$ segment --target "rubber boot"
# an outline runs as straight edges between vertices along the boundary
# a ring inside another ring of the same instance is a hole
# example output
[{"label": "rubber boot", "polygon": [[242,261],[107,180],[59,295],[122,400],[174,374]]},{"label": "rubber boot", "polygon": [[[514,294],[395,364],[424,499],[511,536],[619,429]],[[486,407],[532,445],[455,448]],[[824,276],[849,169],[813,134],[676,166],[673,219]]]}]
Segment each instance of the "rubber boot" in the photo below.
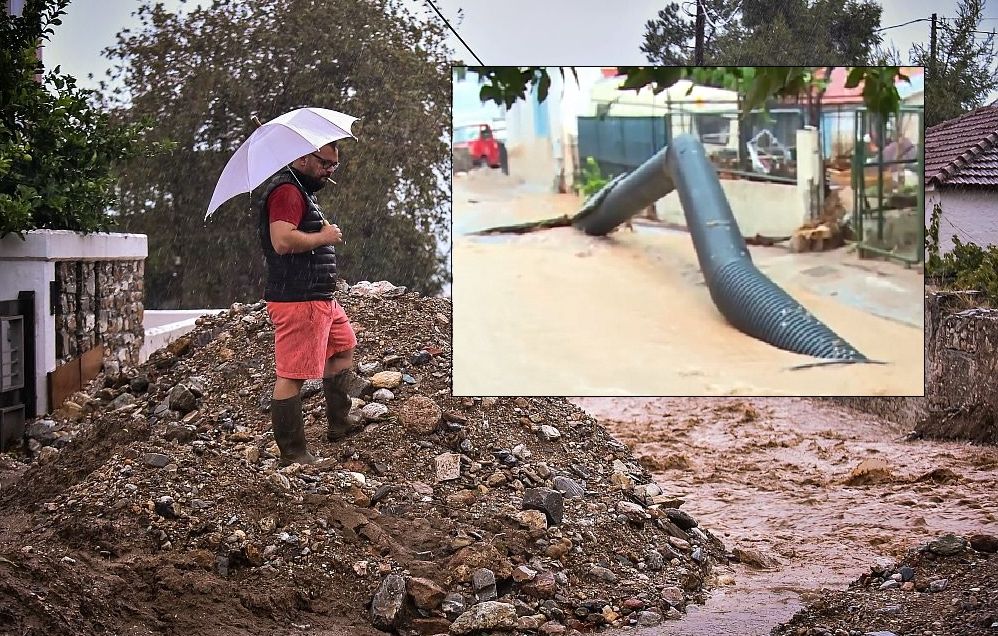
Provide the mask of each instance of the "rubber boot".
[{"label": "rubber boot", "polygon": [[281,453],[280,462],[283,466],[294,463],[311,464],[315,463],[316,458],[308,452],[305,438],[301,399],[299,394],[293,397],[281,400],[273,399],[271,405],[271,414],[274,437]]},{"label": "rubber boot", "polygon": [[326,404],[327,426],[327,440],[334,442],[339,441],[360,429],[360,419],[355,416],[350,416],[352,401],[346,389],[349,370],[345,370],[330,378],[323,378],[323,388]]}]

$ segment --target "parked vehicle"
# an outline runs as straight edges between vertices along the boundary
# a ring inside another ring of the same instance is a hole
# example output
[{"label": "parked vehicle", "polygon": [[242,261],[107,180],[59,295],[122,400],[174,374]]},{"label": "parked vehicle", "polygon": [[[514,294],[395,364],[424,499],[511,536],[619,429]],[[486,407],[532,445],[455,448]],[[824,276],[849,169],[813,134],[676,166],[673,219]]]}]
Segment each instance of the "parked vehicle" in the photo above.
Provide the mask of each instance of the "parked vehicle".
[{"label": "parked vehicle", "polygon": [[473,166],[487,165],[492,168],[501,168],[500,151],[499,144],[493,135],[492,128],[487,124],[477,124],[470,126],[455,127],[452,144],[454,149],[466,149],[472,160]]}]

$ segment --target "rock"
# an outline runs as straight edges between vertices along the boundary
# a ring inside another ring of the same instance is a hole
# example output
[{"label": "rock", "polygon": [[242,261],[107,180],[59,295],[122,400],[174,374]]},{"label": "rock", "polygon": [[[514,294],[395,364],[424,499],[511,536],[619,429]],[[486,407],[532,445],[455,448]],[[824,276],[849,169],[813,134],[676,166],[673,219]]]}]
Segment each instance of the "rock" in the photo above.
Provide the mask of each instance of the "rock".
[{"label": "rock", "polygon": [[556,559],[560,559],[566,555],[572,549],[573,545],[572,541],[569,539],[564,537],[559,540],[549,545],[545,553],[549,558]]},{"label": "rock", "polygon": [[361,410],[362,417],[367,421],[378,421],[384,418],[389,412],[388,407],[383,404],[375,402],[373,402],[364,406]]},{"label": "rock", "polygon": [[32,423],[26,427],[26,435],[30,438],[35,439],[44,444],[50,444],[57,438],[56,431],[58,427],[57,423],[50,419],[41,419]]},{"label": "rock", "polygon": [[140,374],[129,381],[129,389],[133,394],[138,395],[145,393],[148,389],[150,384],[149,378],[144,374]]},{"label": "rock", "polygon": [[374,401],[382,403],[387,403],[394,399],[394,393],[388,389],[379,389],[374,392],[372,397]]},{"label": "rock", "polygon": [[665,511],[667,519],[684,531],[688,531],[697,526],[698,522],[691,516],[687,513],[676,508],[666,508]]},{"label": "rock", "polygon": [[662,588],[660,595],[663,600],[673,607],[681,607],[685,601],[685,597],[682,589],[676,586]]},{"label": "rock", "polygon": [[410,356],[410,364],[413,366],[420,366],[424,365],[428,363],[432,360],[432,355],[428,351],[424,350],[420,350]]},{"label": "rock", "polygon": [[566,498],[582,497],[585,493],[584,488],[574,480],[570,478],[562,476],[557,476],[553,479],[554,488],[564,494]]},{"label": "rock", "polygon": [[525,510],[519,512],[514,515],[519,524],[530,530],[544,530],[548,527],[546,514],[538,510]]},{"label": "rock", "polygon": [[900,582],[895,580],[891,579],[886,581],[885,581],[880,585],[878,589],[880,590],[895,589],[900,587]]},{"label": "rock", "polygon": [[382,371],[374,374],[371,378],[371,385],[376,389],[386,388],[387,389],[393,389],[399,386],[402,382],[402,373],[397,371]]},{"label": "rock", "polygon": [[948,585],[948,579],[943,578],[931,581],[929,585],[929,591],[934,592],[941,592],[947,589]]},{"label": "rock", "polygon": [[554,620],[549,620],[538,627],[538,633],[544,636],[561,636],[567,634],[568,628],[564,625]]},{"label": "rock", "polygon": [[444,600],[446,596],[446,591],[431,580],[417,577],[413,577],[408,580],[407,585],[407,592],[412,599],[416,607],[430,611],[436,609]]},{"label": "rock", "polygon": [[452,624],[450,628],[450,634],[461,635],[471,634],[478,631],[493,630],[511,630],[516,627],[517,617],[515,607],[511,604],[494,601],[487,601],[475,605],[459,616]]},{"label": "rock", "polygon": [[650,550],[644,555],[646,566],[650,571],[656,572],[661,570],[664,566],[664,556],[656,550]]},{"label": "rock", "polygon": [[170,496],[160,496],[154,503],[154,509],[155,513],[165,518],[176,518],[179,516],[174,499]]},{"label": "rock", "polygon": [[178,384],[172,389],[168,395],[168,403],[171,410],[176,411],[182,414],[187,414],[197,408],[197,397],[184,384]]},{"label": "rock", "polygon": [[538,432],[539,437],[546,441],[554,441],[561,438],[561,432],[553,426],[547,425],[540,425]]},{"label": "rock", "polygon": [[304,402],[310,398],[323,392],[323,383],[321,380],[313,379],[309,379],[304,382],[300,394],[300,399]]},{"label": "rock", "polygon": [[157,453],[147,453],[144,457],[143,461],[148,466],[156,468],[162,468],[171,463],[171,458],[165,454]]},{"label": "rock", "polygon": [[904,566],[900,568],[899,573],[903,582],[907,582],[912,581],[915,575],[915,571],[910,567]]},{"label": "rock", "polygon": [[178,423],[171,423],[167,425],[163,434],[163,438],[170,441],[175,441],[181,444],[186,444],[193,440],[196,436],[196,427],[188,424]]},{"label": "rock", "polygon": [[447,504],[453,507],[467,507],[473,504],[478,499],[477,491],[469,489],[464,489],[451,494],[447,496]]},{"label": "rock", "polygon": [[362,376],[371,376],[383,370],[382,362],[378,361],[372,361],[358,364],[358,370]]},{"label": "rock", "polygon": [[372,381],[351,371],[345,372],[345,390],[350,397],[355,398],[365,394],[369,391],[372,386]]},{"label": "rock", "polygon": [[38,450],[37,460],[41,464],[47,464],[51,462],[59,456],[60,452],[58,449],[52,446],[44,446]]},{"label": "rock", "polygon": [[521,589],[524,593],[532,597],[542,599],[549,599],[554,597],[557,588],[554,574],[548,570],[537,574],[533,579],[522,584]]},{"label": "rock", "polygon": [[749,567],[762,570],[776,568],[781,564],[778,560],[756,549],[735,547],[731,552],[740,562]]},{"label": "rock", "polygon": [[947,534],[927,544],[927,549],[932,553],[943,556],[950,556],[958,554],[964,551],[967,542],[964,538],[953,534]]},{"label": "rock", "polygon": [[637,613],[636,619],[638,626],[645,627],[657,625],[662,622],[663,618],[661,614],[650,611],[642,611]]},{"label": "rock", "polygon": [[985,553],[993,553],[998,552],[998,536],[983,534],[977,534],[969,536],[969,543],[974,550]]},{"label": "rock", "polygon": [[627,518],[631,523],[642,524],[650,517],[646,511],[641,505],[628,501],[618,501],[616,507],[617,513],[622,515]]},{"label": "rock", "polygon": [[517,621],[516,629],[519,633],[525,631],[530,632],[537,631],[542,624],[542,621],[546,619],[542,615],[538,616],[528,615],[526,616],[520,616]]},{"label": "rock", "polygon": [[611,476],[610,480],[611,484],[615,489],[627,492],[631,491],[634,485],[630,476],[623,472],[615,471]]},{"label": "rock", "polygon": [[466,606],[464,598],[460,593],[450,593],[445,596],[440,606],[442,611],[451,619],[455,618],[466,611]]},{"label": "rock", "polygon": [[482,406],[484,410],[490,410],[495,407],[498,402],[498,397],[483,397],[482,400]]},{"label": "rock", "polygon": [[591,565],[589,570],[592,575],[598,579],[610,583],[615,583],[618,579],[617,575],[609,569],[599,566]]},{"label": "rock", "polygon": [[400,413],[401,424],[408,430],[420,434],[428,434],[434,432],[442,416],[442,412],[440,408],[431,398],[420,395],[410,397],[403,403]]},{"label": "rock", "polygon": [[552,489],[544,488],[529,488],[524,491],[522,507],[525,510],[539,510],[545,513],[550,524],[557,525],[562,522],[564,507],[564,495],[560,492]]},{"label": "rock", "polygon": [[487,568],[478,568],[472,574],[472,586],[475,592],[476,598],[480,601],[491,601],[497,599],[496,580],[494,572]]},{"label": "rock", "polygon": [[487,543],[478,543],[473,545],[469,545],[460,549],[448,559],[447,566],[453,573],[454,579],[460,582],[470,582],[473,571],[480,568],[487,568],[493,571],[497,579],[507,579],[511,577],[513,568],[507,556],[499,551],[495,546]]},{"label": "rock", "polygon": [[116,410],[129,407],[137,403],[137,399],[130,393],[122,393],[109,403],[109,408],[112,410]]},{"label": "rock", "polygon": [[457,479],[461,476],[461,472],[460,455],[452,453],[442,453],[434,458],[436,477],[436,483]]},{"label": "rock", "polygon": [[384,578],[379,588],[372,599],[370,610],[370,621],[378,629],[385,631],[391,631],[400,624],[403,618],[403,611],[406,594],[406,580],[398,574],[390,574]]},{"label": "rock", "polygon": [[537,575],[537,571],[526,565],[520,565],[513,570],[512,576],[514,581],[518,583],[523,583],[531,580]]}]

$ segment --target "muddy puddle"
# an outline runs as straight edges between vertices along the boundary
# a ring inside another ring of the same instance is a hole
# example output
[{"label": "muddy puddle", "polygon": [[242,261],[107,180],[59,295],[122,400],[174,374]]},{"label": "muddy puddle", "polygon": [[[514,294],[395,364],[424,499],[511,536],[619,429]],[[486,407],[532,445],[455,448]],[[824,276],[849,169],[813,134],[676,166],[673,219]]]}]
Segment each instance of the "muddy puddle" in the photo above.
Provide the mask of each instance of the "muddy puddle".
[{"label": "muddy puddle", "polygon": [[575,196],[552,194],[493,172],[474,171],[455,180],[453,275],[454,339],[454,390],[457,395],[918,395],[924,394],[924,337],[922,329],[922,281],[919,274],[894,264],[864,262],[843,250],[814,254],[790,254],[783,248],[752,248],[753,260],[761,270],[853,346],[884,365],[829,365],[800,369],[816,359],[780,350],[736,331],[725,320],[711,300],[699,268],[688,233],[634,223],[635,230],[622,229],[606,237],[590,237],[565,226],[527,234],[480,237],[467,234],[475,229],[574,214],[581,205]]},{"label": "muddy puddle", "polygon": [[797,398],[573,398],[573,402],[593,414],[653,472],[656,482],[685,498],[684,509],[723,540],[729,552],[738,551],[744,563],[720,569],[708,604],[692,608],[683,620],[640,632],[647,635],[768,634],[772,627],[789,619],[809,595],[844,587],[878,560],[900,557],[906,550],[946,533],[994,532],[998,524],[998,449],[963,444],[905,440],[907,431],[876,418],[822,402]]}]

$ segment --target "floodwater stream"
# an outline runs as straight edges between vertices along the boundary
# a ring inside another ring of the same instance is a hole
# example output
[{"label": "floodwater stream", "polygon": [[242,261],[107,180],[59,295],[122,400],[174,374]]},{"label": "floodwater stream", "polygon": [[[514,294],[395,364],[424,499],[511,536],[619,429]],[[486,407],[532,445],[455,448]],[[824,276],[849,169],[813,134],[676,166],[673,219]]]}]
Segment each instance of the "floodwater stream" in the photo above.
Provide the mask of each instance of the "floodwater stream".
[{"label": "floodwater stream", "polygon": [[727,323],[710,298],[688,233],[635,224],[635,232],[624,228],[606,237],[590,237],[567,226],[519,235],[469,236],[470,230],[572,214],[581,206],[578,197],[549,193],[496,173],[476,171],[455,179],[453,264],[454,390],[459,395],[923,395],[924,387],[923,282],[920,273],[893,264],[862,261],[844,250],[792,255],[782,248],[750,248],[758,268],[864,355],[887,364],[827,365],[800,369],[816,359],[778,349],[737,331]]},{"label": "floodwater stream", "polygon": [[710,600],[703,606],[690,606],[684,619],[634,633],[645,635],[702,636],[706,634],[763,635],[801,609],[803,600],[825,589],[842,589],[880,559],[897,559],[907,550],[945,533],[995,533],[998,528],[998,449],[951,442],[906,441],[907,431],[891,423],[826,402],[804,398],[573,398],[573,402],[599,419],[650,471],[664,490],[684,496],[683,509],[723,541],[727,549],[745,551],[744,563],[717,569]]}]

